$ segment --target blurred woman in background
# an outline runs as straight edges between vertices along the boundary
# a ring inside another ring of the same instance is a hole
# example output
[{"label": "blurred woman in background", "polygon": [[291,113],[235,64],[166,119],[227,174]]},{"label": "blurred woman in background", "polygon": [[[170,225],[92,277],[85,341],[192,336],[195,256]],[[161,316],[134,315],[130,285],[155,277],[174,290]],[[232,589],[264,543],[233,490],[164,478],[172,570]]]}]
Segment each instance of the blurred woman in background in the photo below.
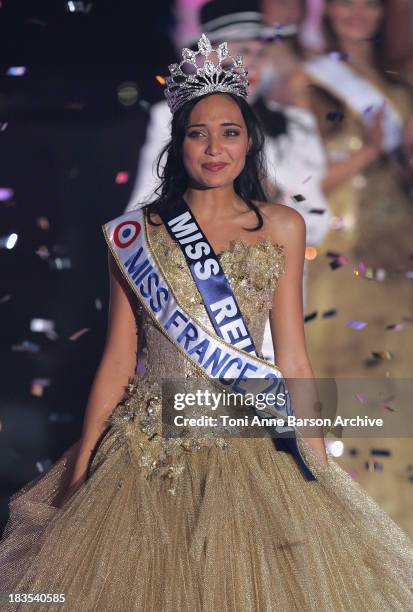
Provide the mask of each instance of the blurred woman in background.
[{"label": "blurred woman in background", "polygon": [[[312,262],[309,271],[309,308],[319,312],[337,308],[337,317],[315,320],[308,327],[309,342],[318,376],[384,376],[384,368],[394,377],[410,376],[413,353],[413,327],[388,327],[403,323],[403,317],[412,316],[413,288],[409,273],[412,267],[413,210],[409,188],[411,179],[412,121],[412,92],[393,72],[388,71],[384,40],[385,0],[328,0],[324,22],[328,52],[320,57],[306,62],[304,66],[305,75],[299,75],[294,83],[300,104],[306,104],[316,112],[330,161],[328,175],[324,184],[333,213],[333,230],[324,241],[318,258]],[[391,357],[390,361],[372,356],[372,352]]]}]

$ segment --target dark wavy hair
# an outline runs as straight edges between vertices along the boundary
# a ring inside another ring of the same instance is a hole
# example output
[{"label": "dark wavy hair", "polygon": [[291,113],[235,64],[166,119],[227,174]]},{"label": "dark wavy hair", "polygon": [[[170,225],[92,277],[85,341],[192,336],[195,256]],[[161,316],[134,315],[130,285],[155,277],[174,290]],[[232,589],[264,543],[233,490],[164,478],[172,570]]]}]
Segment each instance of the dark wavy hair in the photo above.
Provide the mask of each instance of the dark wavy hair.
[{"label": "dark wavy hair", "polygon": [[[373,59],[374,65],[382,74],[384,78],[390,81],[394,80],[387,71],[389,68],[389,62],[387,50],[386,25],[386,19],[389,4],[388,0],[379,0],[384,11],[383,17],[380,22],[379,26],[372,39],[373,49]],[[323,29],[326,41],[326,51],[329,52],[335,51],[342,52],[335,32],[331,20],[326,11],[323,17]],[[331,4],[336,0],[327,0],[327,4]]]},{"label": "dark wavy hair", "polygon": [[[160,185],[154,192],[158,197],[143,208],[148,220],[151,225],[162,225],[154,222],[151,218],[151,214],[159,213],[172,207],[184,194],[188,185],[188,176],[183,163],[182,148],[191,112],[197,103],[208,96],[218,94],[214,92],[190,100],[175,112],[172,120],[170,140],[162,150],[157,160],[157,174],[161,181]],[[258,217],[258,225],[253,228],[243,228],[249,231],[256,231],[263,226],[262,216],[257,206],[253,201],[267,201],[268,197],[263,186],[263,181],[266,176],[264,151],[264,133],[259,119],[246,101],[239,96],[227,93],[240,109],[246,125],[248,136],[251,140],[251,145],[246,157],[245,165],[242,171],[234,181],[234,189],[237,194]],[[166,163],[162,169],[162,159],[166,154]]]}]

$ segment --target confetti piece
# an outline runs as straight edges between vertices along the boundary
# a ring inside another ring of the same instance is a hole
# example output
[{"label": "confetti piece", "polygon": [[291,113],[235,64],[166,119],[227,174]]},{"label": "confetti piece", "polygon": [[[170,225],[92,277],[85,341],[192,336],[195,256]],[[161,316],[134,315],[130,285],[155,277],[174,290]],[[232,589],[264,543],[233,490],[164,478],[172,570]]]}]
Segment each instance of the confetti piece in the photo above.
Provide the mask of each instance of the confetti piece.
[{"label": "confetti piece", "polygon": [[304,196],[300,194],[297,194],[290,197],[296,202],[299,203],[304,201],[307,199]]},{"label": "confetti piece", "polygon": [[96,298],[95,300],[95,304],[96,310],[102,310],[102,302],[100,298]]},{"label": "confetti piece", "polygon": [[46,26],[49,24],[45,21],[41,20],[37,18],[29,18],[25,20],[27,21],[25,22],[35,25]]},{"label": "confetti piece", "polygon": [[306,323],[316,318],[317,316],[318,311],[315,311],[307,315],[305,315],[304,319],[304,323]]},{"label": "confetti piece", "polygon": [[51,412],[49,415],[49,422],[54,423],[61,424],[65,424],[73,422],[73,415],[69,413],[63,413]]},{"label": "confetti piece", "polygon": [[12,233],[12,234],[1,237],[0,238],[0,248],[5,248],[11,250],[15,245],[18,239],[18,235],[16,233]]},{"label": "confetti piece", "polygon": [[396,412],[396,409],[395,409],[388,405],[380,405],[378,408],[381,410],[386,410],[392,412]]},{"label": "confetti piece", "polygon": [[393,358],[393,354],[391,352],[387,351],[383,351],[379,352],[372,352],[371,355],[376,359],[385,360],[390,360]]},{"label": "confetti piece", "polygon": [[0,188],[0,201],[5,202],[3,201],[7,201],[13,198],[14,194],[14,190],[10,188]]},{"label": "confetti piece", "polygon": [[359,450],[357,448],[353,447],[349,449],[349,452],[348,450],[350,456],[357,456],[359,454]]},{"label": "confetti piece", "polygon": [[160,85],[165,85],[166,83],[166,82],[165,78],[160,75],[156,75],[156,77],[155,77],[158,83],[162,84]]},{"label": "confetti piece", "polygon": [[382,471],[383,469],[383,465],[381,462],[373,460],[369,460],[365,462],[365,468],[370,471]]},{"label": "confetti piece", "polygon": [[69,337],[69,340],[74,341],[75,341],[90,330],[90,328],[84,328],[76,332]]},{"label": "confetti piece", "polygon": [[364,329],[367,325],[367,323],[362,321],[352,320],[351,320],[346,323],[346,325],[347,327],[352,329],[359,330]]},{"label": "confetti piece", "polygon": [[11,299],[12,295],[11,294],[7,294],[1,298],[0,299],[0,304],[1,304],[5,303]]},{"label": "confetti piece", "polygon": [[309,246],[305,248],[305,259],[308,260],[314,260],[317,256],[317,250],[315,247]]},{"label": "confetti piece", "polygon": [[56,257],[58,258],[50,258],[49,261],[49,265],[51,269],[62,270],[71,268],[71,260],[68,258],[62,258]]},{"label": "confetti piece", "polygon": [[373,448],[371,449],[370,450],[370,455],[377,456],[389,456],[391,455],[391,451],[387,449],[383,449]]},{"label": "confetti piece", "polygon": [[151,106],[149,102],[145,100],[141,100],[138,102],[138,106],[145,111],[149,111],[150,107]]},{"label": "confetti piece", "polygon": [[38,226],[39,227],[43,230],[47,230],[50,229],[50,223],[47,217],[41,216],[39,217],[37,217],[36,222]]},{"label": "confetti piece", "polygon": [[20,343],[13,345],[12,344],[11,350],[15,352],[27,352],[32,353],[37,352],[40,350],[40,346],[32,342],[25,340]]},{"label": "confetti piece", "polygon": [[115,181],[118,184],[124,184],[128,182],[129,178],[129,173],[126,171],[122,171],[117,173]]},{"label": "confetti piece", "polygon": [[33,379],[31,383],[31,394],[35,396],[39,397],[43,396],[44,390],[46,388],[51,385],[49,384],[51,383],[50,379],[44,378],[36,378],[38,379]]},{"label": "confetti piece", "polygon": [[348,263],[348,259],[344,256],[342,255],[332,260],[329,264],[332,270],[333,269],[334,270],[339,268],[342,267]]},{"label": "confetti piece", "polygon": [[337,252],[331,251],[327,251],[326,253],[326,257],[332,258],[336,258],[340,257],[341,254]]},{"label": "confetti piece", "polygon": [[398,323],[396,324],[388,325],[386,326],[386,330],[402,331],[404,328],[403,324],[402,323]]},{"label": "confetti piece", "polygon": [[48,246],[42,245],[35,251],[35,254],[39,256],[42,259],[47,259],[50,255],[50,253],[47,247]]},{"label": "confetti piece", "polygon": [[366,267],[365,263],[361,261],[361,263],[360,261],[358,265],[358,269],[363,275],[365,272],[367,267]]},{"label": "confetti piece", "polygon": [[308,176],[302,183],[302,184],[306,184],[307,183],[312,179],[312,175]]},{"label": "confetti piece", "polygon": [[2,132],[6,130],[8,126],[8,122],[0,122],[0,131]]},{"label": "confetti piece", "polygon": [[329,318],[333,317],[337,315],[337,309],[331,309],[324,311],[322,314],[322,318]]},{"label": "confetti piece", "polygon": [[384,281],[387,275],[386,270],[381,268],[377,268],[375,276],[377,281],[381,282]]},{"label": "confetti piece", "polygon": [[406,278],[413,279],[413,271],[407,271],[405,274]]},{"label": "confetti piece", "polygon": [[365,394],[361,393],[357,393],[355,396],[360,403],[365,403],[367,400],[367,396]]},{"label": "confetti piece", "polygon": [[344,113],[340,111],[331,111],[327,113],[326,118],[329,121],[334,123],[338,123],[342,121],[344,117]]},{"label": "confetti piece", "polygon": [[65,7],[66,12],[88,14],[91,10],[93,5],[92,2],[87,3],[82,0],[67,0]]},{"label": "confetti piece", "polygon": [[22,66],[12,66],[7,69],[6,74],[9,76],[23,76],[26,72],[26,67]]},{"label": "confetti piece", "polygon": [[314,208],[316,209],[310,209],[309,213],[310,212],[312,214],[324,214],[326,211],[326,209],[320,209]]},{"label": "confetti piece", "polygon": [[46,471],[52,464],[52,460],[49,458],[47,458],[47,459],[39,461],[36,462],[36,467],[40,473],[42,473]]},{"label": "confetti piece", "polygon": [[55,326],[55,322],[52,320],[43,319],[39,318],[35,318],[31,320],[30,325],[30,331],[35,332],[48,332],[53,331]]}]

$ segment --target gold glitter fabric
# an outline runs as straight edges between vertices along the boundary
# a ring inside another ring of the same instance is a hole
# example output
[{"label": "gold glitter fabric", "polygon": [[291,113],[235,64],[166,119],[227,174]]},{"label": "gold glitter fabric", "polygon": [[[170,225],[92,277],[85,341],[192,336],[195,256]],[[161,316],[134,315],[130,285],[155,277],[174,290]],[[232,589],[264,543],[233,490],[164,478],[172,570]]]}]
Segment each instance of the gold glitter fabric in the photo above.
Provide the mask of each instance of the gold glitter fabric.
[{"label": "gold glitter fabric", "polygon": [[[142,315],[147,345],[146,367],[125,390],[125,395],[109,416],[107,430],[99,444],[86,480],[60,509],[54,504],[76,455],[76,443],[49,470],[15,494],[10,501],[10,517],[0,547],[0,588],[3,612],[19,610],[87,612],[379,612],[413,610],[413,542],[330,457],[326,466],[300,437],[300,452],[318,480],[306,481],[292,456],[275,448],[270,438],[246,438],[222,436],[163,439],[159,436],[161,378],[190,379],[199,373],[146,315]],[[284,268],[284,249],[265,239],[252,247],[238,240],[219,256],[257,346],[261,345],[266,316],[277,281]],[[180,303],[204,325],[211,326],[179,247],[162,228],[151,231],[150,245]],[[66,603],[6,604],[4,593],[64,593]]]}]

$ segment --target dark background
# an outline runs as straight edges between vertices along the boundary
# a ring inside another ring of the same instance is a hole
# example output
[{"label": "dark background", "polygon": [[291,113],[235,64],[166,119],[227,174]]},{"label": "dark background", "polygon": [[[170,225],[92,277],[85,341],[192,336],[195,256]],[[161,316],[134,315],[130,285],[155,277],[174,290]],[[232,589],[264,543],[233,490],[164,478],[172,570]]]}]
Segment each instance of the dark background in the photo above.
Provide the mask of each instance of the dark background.
[{"label": "dark background", "polygon": [[[0,331],[1,335],[0,444],[0,528],[7,520],[9,496],[46,469],[80,436],[87,397],[102,351],[105,338],[108,301],[107,249],[101,229],[102,224],[122,213],[132,191],[140,148],[143,142],[148,118],[148,105],[164,96],[155,76],[164,74],[176,55],[168,37],[174,19],[168,1],[144,3],[122,0],[85,2],[83,6],[92,5],[89,12],[68,12],[65,0],[32,1],[0,0],[0,188],[14,189],[13,198],[0,202],[0,239],[14,232],[19,237],[13,249],[0,248]],[[124,106],[118,101],[117,87],[126,80],[136,82],[139,100],[131,106]],[[33,318],[54,320],[56,336],[29,330]],[[40,398],[32,393],[32,381],[37,378],[51,379]],[[26,74],[20,77],[6,75],[9,66],[26,66]],[[16,350],[25,340],[39,346],[36,352]],[[129,172],[128,183],[116,184],[117,172]],[[42,259],[35,251],[46,246],[51,256]],[[75,341],[69,340],[70,335],[85,328],[89,329]],[[70,262],[70,268],[56,269],[62,259]],[[43,230],[39,221],[44,216],[50,227]]]}]

